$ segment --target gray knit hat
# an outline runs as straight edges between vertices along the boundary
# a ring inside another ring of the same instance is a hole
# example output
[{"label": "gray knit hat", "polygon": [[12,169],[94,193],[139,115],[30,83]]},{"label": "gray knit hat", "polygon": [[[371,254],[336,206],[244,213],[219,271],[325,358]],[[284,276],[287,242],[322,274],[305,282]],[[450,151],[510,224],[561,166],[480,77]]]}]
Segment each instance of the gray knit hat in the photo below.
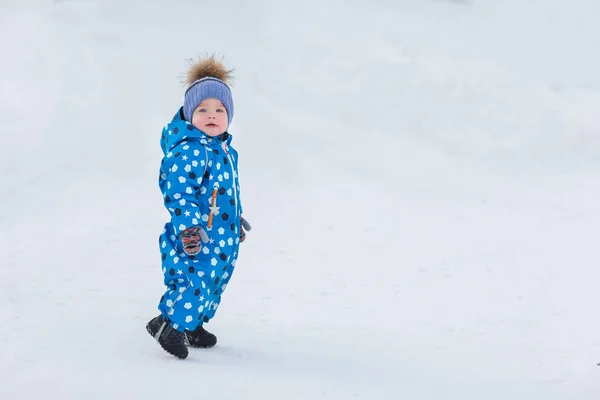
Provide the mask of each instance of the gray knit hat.
[{"label": "gray knit hat", "polygon": [[194,111],[203,100],[210,98],[218,99],[226,109],[228,117],[228,125],[230,125],[234,114],[234,105],[231,90],[227,84],[221,80],[211,76],[207,76],[193,82],[186,91],[183,108],[184,116],[185,120],[191,122]]}]

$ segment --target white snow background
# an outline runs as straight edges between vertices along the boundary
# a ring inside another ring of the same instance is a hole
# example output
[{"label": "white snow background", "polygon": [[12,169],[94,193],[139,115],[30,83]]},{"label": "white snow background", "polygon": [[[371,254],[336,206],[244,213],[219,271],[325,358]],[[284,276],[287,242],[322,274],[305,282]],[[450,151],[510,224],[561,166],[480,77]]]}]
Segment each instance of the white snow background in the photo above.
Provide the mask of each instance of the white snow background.
[{"label": "white snow background", "polygon": [[[0,399],[279,399],[592,400],[600,398],[600,282],[598,232],[600,220],[600,1],[514,0],[232,1],[0,0]],[[184,74],[191,58],[216,51],[235,72],[233,143],[240,153],[240,174],[245,215],[253,225],[218,314],[206,327],[219,336],[219,344],[211,350],[191,350],[188,360],[178,361],[163,351],[144,330],[163,291],[157,238],[167,217],[157,185],[161,130],[182,103]]]}]

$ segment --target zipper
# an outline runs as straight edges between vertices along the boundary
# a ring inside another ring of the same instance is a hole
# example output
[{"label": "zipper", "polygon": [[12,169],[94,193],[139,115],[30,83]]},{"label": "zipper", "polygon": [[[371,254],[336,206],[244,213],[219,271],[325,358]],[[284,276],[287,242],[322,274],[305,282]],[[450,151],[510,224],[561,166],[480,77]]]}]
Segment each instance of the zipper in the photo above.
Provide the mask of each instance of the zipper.
[{"label": "zipper", "polygon": [[237,183],[237,175],[235,172],[233,163],[229,153],[227,143],[223,141],[222,146],[222,147],[226,154],[228,159],[232,174],[233,188],[234,194],[235,210],[235,214],[237,218],[239,212],[238,209],[238,204]]}]

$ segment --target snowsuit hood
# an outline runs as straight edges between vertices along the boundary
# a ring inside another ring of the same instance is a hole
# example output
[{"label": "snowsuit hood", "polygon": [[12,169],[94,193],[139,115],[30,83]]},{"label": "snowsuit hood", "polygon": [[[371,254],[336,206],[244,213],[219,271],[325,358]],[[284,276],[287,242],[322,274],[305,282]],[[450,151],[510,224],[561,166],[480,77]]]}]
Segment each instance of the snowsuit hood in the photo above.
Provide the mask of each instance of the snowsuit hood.
[{"label": "snowsuit hood", "polygon": [[191,123],[185,120],[183,116],[183,107],[181,107],[173,117],[171,122],[164,127],[161,136],[160,144],[164,155],[168,154],[171,150],[183,141],[207,139],[211,138],[203,132],[194,127]]}]

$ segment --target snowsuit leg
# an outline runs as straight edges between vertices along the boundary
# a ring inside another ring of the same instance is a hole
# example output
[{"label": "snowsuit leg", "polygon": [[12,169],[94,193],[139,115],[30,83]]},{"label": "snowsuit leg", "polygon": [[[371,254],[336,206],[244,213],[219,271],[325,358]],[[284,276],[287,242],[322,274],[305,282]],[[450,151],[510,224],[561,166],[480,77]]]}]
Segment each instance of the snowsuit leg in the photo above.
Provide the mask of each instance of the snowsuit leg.
[{"label": "snowsuit leg", "polygon": [[192,331],[199,325],[213,318],[221,301],[221,295],[230,279],[235,266],[228,264],[217,270],[211,266],[190,257],[185,254],[175,237],[172,226],[167,223],[164,233],[160,236],[159,243],[162,260],[162,268],[164,276],[164,282],[167,289],[161,299],[158,307],[163,316],[171,320],[171,327],[181,331],[188,330]]}]

